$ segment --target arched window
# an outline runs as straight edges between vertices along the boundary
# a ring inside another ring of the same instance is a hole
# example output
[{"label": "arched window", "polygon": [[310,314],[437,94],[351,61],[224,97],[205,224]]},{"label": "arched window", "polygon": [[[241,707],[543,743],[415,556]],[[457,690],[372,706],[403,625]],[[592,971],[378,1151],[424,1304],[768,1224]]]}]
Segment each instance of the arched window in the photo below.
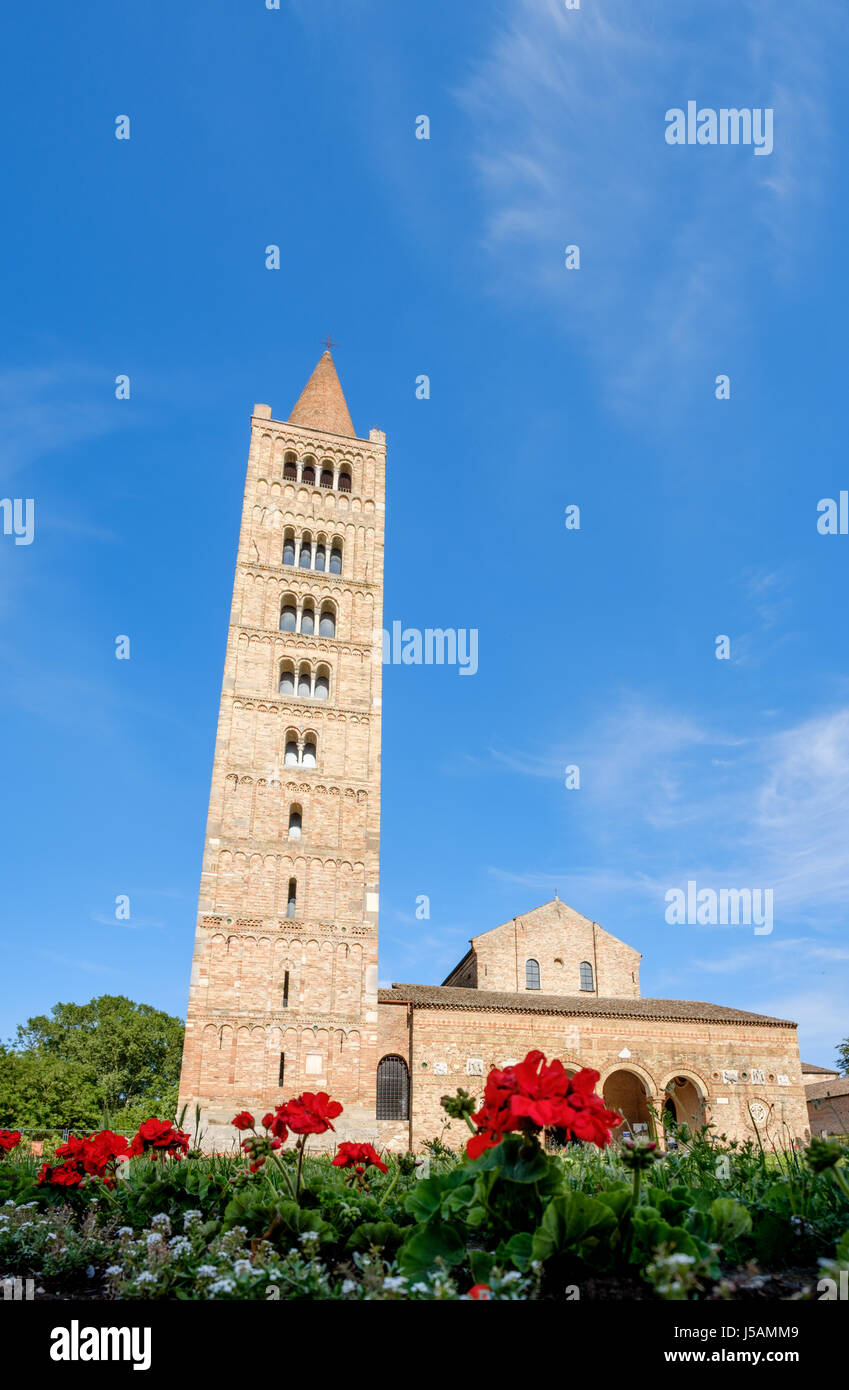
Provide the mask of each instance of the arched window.
[{"label": "arched window", "polygon": [[320,486],[329,488],[333,486],[333,471],[329,468],[322,468],[320,478]]},{"label": "arched window", "polygon": [[351,492],[351,476],[346,472],[341,472],[339,478],[339,490],[343,492]]},{"label": "arched window", "polygon": [[313,464],[305,462],[302,471],[302,480],[304,483],[314,485],[315,483],[315,468]]},{"label": "arched window", "polygon": [[298,685],[297,692],[299,697],[311,697],[312,691],[312,686],[310,669],[307,665],[300,668],[298,679]]},{"label": "arched window", "polygon": [[296,620],[297,616],[295,606],[291,603],[285,601],[281,610],[280,625],[280,631],[293,632],[296,630]]},{"label": "arched window", "polygon": [[335,616],[332,608],[326,608],[321,611],[319,627],[319,635],[327,637],[335,637]]},{"label": "arched window", "polygon": [[304,743],[302,765],[307,768],[315,768],[316,764],[316,743],[313,736],[308,736],[308,740]]},{"label": "arched window", "polygon": [[323,542],[319,542],[316,547],[314,562],[314,569],[319,572],[324,572],[326,568],[326,549]]},{"label": "arched window", "polygon": [[302,828],[302,814],[299,806],[291,806],[289,817],[288,835],[289,839],[297,839],[301,838]]},{"label": "arched window", "polygon": [[314,635],[315,627],[315,614],[313,608],[305,606],[302,613],[301,622],[301,633],[307,635]]},{"label": "arched window", "polygon": [[321,668],[316,678],[314,694],[316,699],[329,699],[329,677],[326,668]]},{"label": "arched window", "polygon": [[294,535],[290,534],[284,538],[283,553],[283,564],[286,565],[294,566],[295,562],[295,542]]},{"label": "arched window", "polygon": [[530,990],[533,989],[537,990],[540,989],[540,967],[538,961],[531,958],[526,961],[526,988]]},{"label": "arched window", "polygon": [[579,970],[581,991],[593,991],[594,987],[593,972],[593,968],[590,963],[585,961],[580,964]]},{"label": "arched window", "polygon": [[295,684],[294,667],[291,663],[287,663],[281,669],[279,685],[279,693],[285,695],[294,695],[295,691]]},{"label": "arched window", "polygon": [[402,1056],[395,1055],[386,1055],[379,1061],[377,1071],[376,1119],[381,1120],[407,1120],[409,1116],[409,1074],[407,1064]]},{"label": "arched window", "polygon": [[335,541],[331,550],[329,572],[333,574],[341,574],[342,570],[342,552],[341,543]]},{"label": "arched window", "polygon": [[287,917],[294,918],[296,910],[296,902],[297,892],[295,879],[290,879],[288,886],[287,911]]},{"label": "arched window", "polygon": [[284,479],[297,479],[297,462],[294,454],[286,454],[284,460],[283,475]]},{"label": "arched window", "polygon": [[299,556],[299,567],[305,569],[310,569],[312,561],[311,558],[311,537],[308,533],[304,535],[301,541]]},{"label": "arched window", "polygon": [[295,739],[291,738],[287,740],[285,747],[284,766],[294,766],[298,765],[298,744]]}]

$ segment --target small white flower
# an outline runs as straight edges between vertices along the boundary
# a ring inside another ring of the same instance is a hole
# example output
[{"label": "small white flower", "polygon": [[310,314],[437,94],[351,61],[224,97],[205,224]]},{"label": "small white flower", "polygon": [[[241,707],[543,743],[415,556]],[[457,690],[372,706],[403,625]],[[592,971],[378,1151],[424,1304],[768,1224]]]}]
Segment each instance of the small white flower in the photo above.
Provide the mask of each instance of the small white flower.
[{"label": "small white flower", "polygon": [[312,1231],[306,1231],[300,1235],[299,1239],[301,1244],[305,1244],[319,1240],[319,1233]]},{"label": "small white flower", "polygon": [[518,1281],[521,1277],[520,1273],[516,1271],[508,1271],[502,1276],[501,1283],[506,1284]]},{"label": "small white flower", "polygon": [[118,1229],[117,1234],[119,1238],[123,1238],[132,1237],[134,1234],[133,1228],[125,1226]]},{"label": "small white flower", "polygon": [[198,1267],[197,1274],[198,1278],[211,1278],[216,1276],[218,1272],[217,1268],[212,1265],[203,1265]]},{"label": "small white flower", "polygon": [[156,1282],[156,1276],[152,1271],[145,1270],[136,1276],[136,1283],[152,1283]]},{"label": "small white flower", "polygon": [[218,1293],[230,1293],[234,1291],[235,1285],[232,1280],[225,1278],[217,1281],[209,1286],[208,1293],[208,1297],[212,1298]]},{"label": "small white flower", "polygon": [[428,1285],[420,1281],[411,1286],[411,1292],[422,1293],[429,1293]]},{"label": "small white flower", "polygon": [[233,1268],[234,1274],[239,1275],[251,1272],[252,1268],[250,1260],[242,1258],[235,1261]]},{"label": "small white flower", "polygon": [[198,1210],[191,1210],[184,1213],[183,1219],[184,1229],[187,1230],[192,1226],[196,1224],[202,1220],[202,1212]]},{"label": "small white flower", "polygon": [[385,1290],[396,1291],[402,1290],[407,1281],[405,1277],[401,1276],[390,1276],[385,1278],[383,1286]]},{"label": "small white flower", "polygon": [[154,1231],[147,1234],[146,1237],[146,1243],[149,1250],[159,1246],[163,1243],[163,1235],[159,1232]]},{"label": "small white flower", "polygon": [[171,1229],[171,1223],[169,1217],[164,1213],[160,1213],[151,1218],[151,1229],[160,1231],[166,1235],[170,1235]]},{"label": "small white flower", "polygon": [[694,1258],[682,1252],[670,1254],[666,1262],[669,1265],[687,1266],[695,1263]]},{"label": "small white flower", "polygon": [[350,1279],[345,1279],[341,1286],[341,1292],[346,1295],[355,1291],[356,1287],[356,1282]]},{"label": "small white flower", "polygon": [[119,1265],[111,1265],[107,1267],[105,1272],[106,1276],[119,1276],[123,1274],[123,1267]]}]

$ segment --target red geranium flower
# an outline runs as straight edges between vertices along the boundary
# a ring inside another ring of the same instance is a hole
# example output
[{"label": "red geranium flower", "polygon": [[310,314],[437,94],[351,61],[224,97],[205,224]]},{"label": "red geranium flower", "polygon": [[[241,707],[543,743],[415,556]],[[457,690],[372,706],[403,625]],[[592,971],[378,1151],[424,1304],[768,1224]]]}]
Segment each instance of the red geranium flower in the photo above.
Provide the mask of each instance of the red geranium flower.
[{"label": "red geranium flower", "polygon": [[240,1130],[253,1129],[255,1125],[254,1117],[246,1110],[237,1114],[231,1122],[233,1126]]},{"label": "red geranium flower", "polygon": [[469,1292],[469,1297],[475,1300],[487,1301],[491,1299],[491,1287],[485,1284],[480,1283],[473,1285]]},{"label": "red geranium flower", "polygon": [[54,1165],[44,1164],[39,1174],[38,1183],[59,1186],[79,1186],[87,1176],[102,1179],[107,1187],[113,1187],[118,1159],[127,1156],[130,1151],[126,1139],[122,1136],[107,1129],[84,1137],[69,1136],[68,1141],[56,1149],[56,1157],[62,1162]]},{"label": "red geranium flower", "polygon": [[0,1129],[0,1151],[4,1153],[9,1152],[20,1144],[22,1136],[21,1131],[12,1131],[4,1129]]},{"label": "red geranium flower", "polygon": [[621,1123],[621,1116],[605,1107],[603,1099],[594,1093],[600,1073],[584,1068],[571,1078],[557,1059],[549,1065],[541,1052],[533,1050],[517,1065],[503,1070],[493,1069],[487,1079],[482,1107],[472,1118],[480,1131],[466,1144],[469,1158],[476,1158],[485,1150],[500,1143],[505,1133],[513,1131],[534,1135],[541,1129],[551,1128],[563,1131],[567,1139],[585,1140],[602,1147],[610,1142],[612,1128]]},{"label": "red geranium flower", "polygon": [[300,1135],[319,1134],[335,1129],[331,1121],[339,1116],[343,1110],[341,1103],[331,1100],[326,1092],[313,1093],[305,1092],[299,1097],[291,1100],[277,1111],[277,1117],[285,1109],[285,1125],[295,1133]]},{"label": "red geranium flower", "polygon": [[164,1157],[169,1154],[175,1157],[182,1157],[188,1149],[191,1137],[186,1133],[177,1129],[169,1121],[161,1121],[156,1118],[151,1118],[141,1124],[128,1150],[130,1157],[148,1153],[153,1157]]},{"label": "red geranium flower", "polygon": [[368,1166],[373,1166],[383,1173],[388,1171],[387,1166],[381,1159],[370,1143],[343,1142],[339,1146],[331,1165],[345,1168],[353,1168],[357,1175],[362,1176]]}]

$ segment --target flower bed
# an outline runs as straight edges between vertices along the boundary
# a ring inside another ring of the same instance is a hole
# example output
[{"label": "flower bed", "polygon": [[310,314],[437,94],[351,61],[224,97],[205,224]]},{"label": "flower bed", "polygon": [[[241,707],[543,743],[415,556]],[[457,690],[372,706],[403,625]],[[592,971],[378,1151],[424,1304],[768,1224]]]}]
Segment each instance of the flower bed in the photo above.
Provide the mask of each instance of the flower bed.
[{"label": "flower bed", "polygon": [[[805,1153],[765,1154],[758,1144],[726,1144],[709,1129],[681,1136],[677,1151],[660,1156],[654,1144],[615,1138],[621,1119],[596,1095],[597,1074],[586,1071],[570,1078],[559,1063],[531,1052],[521,1065],[489,1073],[482,1105],[461,1091],[442,1101],[448,1113],[469,1123],[467,1153],[453,1154],[435,1139],[421,1156],[379,1154],[369,1143],[340,1142],[334,1153],[310,1154],[311,1135],[330,1137],[343,1107],[324,1093],[303,1093],[256,1121],[246,1110],[234,1117],[234,1153],[204,1156],[183,1130],[167,1121],[148,1119],[131,1140],[110,1130],[71,1138],[41,1165],[23,1151],[18,1131],[0,1131],[0,1276],[32,1276],[44,1297],[289,1300],[301,1298],[386,1300],[635,1298],[696,1299],[817,1296],[816,1282],[849,1266],[849,1194],[842,1146],[814,1140]],[[559,1145],[546,1150],[546,1135]]]}]

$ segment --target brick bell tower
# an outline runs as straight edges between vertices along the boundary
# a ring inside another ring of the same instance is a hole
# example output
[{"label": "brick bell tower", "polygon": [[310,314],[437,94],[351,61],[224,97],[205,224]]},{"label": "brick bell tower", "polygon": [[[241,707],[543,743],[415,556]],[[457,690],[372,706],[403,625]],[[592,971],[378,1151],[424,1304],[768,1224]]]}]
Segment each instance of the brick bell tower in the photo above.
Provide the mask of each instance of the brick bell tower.
[{"label": "brick bell tower", "polygon": [[229,1121],[245,1106],[258,1115],[302,1090],[327,1090],[346,1107],[337,1125],[337,1139],[375,1134],[382,625],[386,443],[381,430],[357,437],[329,348],[322,355],[286,423],[273,419],[269,405],[254,407],[206,833],[180,1090],[189,1125],[199,1104],[208,1147],[230,1145],[237,1136]]}]

